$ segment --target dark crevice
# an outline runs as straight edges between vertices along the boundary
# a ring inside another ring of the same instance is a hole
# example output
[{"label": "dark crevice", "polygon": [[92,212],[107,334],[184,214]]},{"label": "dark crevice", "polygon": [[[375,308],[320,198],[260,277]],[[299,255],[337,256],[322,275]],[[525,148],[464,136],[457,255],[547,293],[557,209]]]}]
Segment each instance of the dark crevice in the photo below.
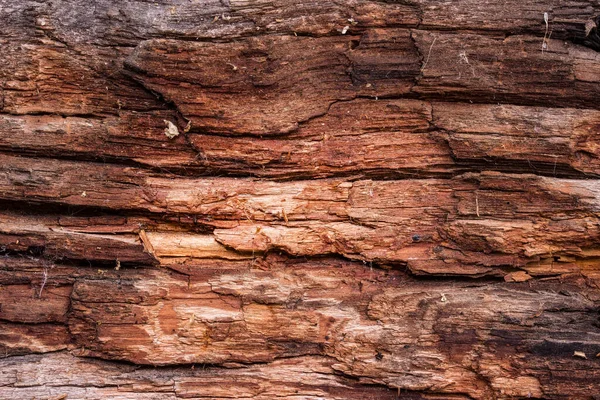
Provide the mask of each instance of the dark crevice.
[{"label": "dark crevice", "polygon": [[[177,213],[151,212],[144,209],[113,209],[100,206],[82,206],[65,204],[58,201],[43,201],[32,199],[20,200],[4,199],[0,199],[0,207],[6,213],[10,213],[15,215],[32,216],[42,216],[54,219],[56,227],[63,227],[69,229],[69,225],[60,225],[67,222],[60,222],[59,217],[95,218],[102,217],[116,217],[131,218],[142,217],[148,219],[148,224],[157,223],[176,223],[189,228],[191,232],[202,233],[208,233],[212,232],[214,228],[210,225],[206,224],[201,215],[196,215],[189,213]],[[73,233],[77,233],[78,226],[73,226]],[[145,229],[144,224],[139,229]]]},{"label": "dark crevice", "polygon": [[34,111],[23,113],[19,113],[11,112],[4,109],[0,111],[0,115],[7,115],[20,117],[23,116],[55,116],[65,118],[77,118],[98,120],[102,120],[109,116],[115,116],[119,114],[115,111],[115,113],[98,114],[88,113],[65,113],[58,111],[49,112],[45,111]]},{"label": "dark crevice", "polygon": [[26,216],[50,216],[79,217],[118,216],[136,216],[142,214],[120,209],[119,210],[98,206],[81,206],[65,204],[58,201],[48,201],[32,199],[20,200],[22,199],[0,199],[0,207],[5,212],[9,212]]},{"label": "dark crevice", "polygon": [[565,163],[557,163],[511,159],[487,158],[489,159],[475,159],[471,160],[465,159],[457,159],[457,166],[461,167],[467,170],[481,173],[485,171],[494,171],[513,174],[532,174],[540,176],[567,179],[577,179],[581,180],[596,179],[600,178],[600,174],[592,173],[588,173],[576,169]]},{"label": "dark crevice", "polygon": [[576,44],[582,45],[598,52],[600,52],[600,16],[598,16],[589,20],[588,20],[584,27],[583,32],[577,31],[570,35],[569,40]]},{"label": "dark crevice", "polygon": [[[19,352],[18,350],[14,353],[8,353],[9,350],[14,352],[14,349],[0,343],[0,360],[4,360],[11,359],[25,358],[29,359],[33,356],[43,357],[50,354],[64,353],[68,352],[64,349],[68,347],[66,343],[63,348],[57,350],[51,351],[42,351],[38,352],[32,351],[28,349],[26,350],[24,349]],[[10,385],[0,385],[0,387],[10,387]],[[57,324],[48,324],[51,325],[59,325]]]},{"label": "dark crevice", "polygon": [[211,176],[210,172],[208,168],[199,164],[183,164],[180,166],[158,166],[141,162],[129,157],[101,154],[83,151],[72,151],[60,149],[55,150],[49,149],[40,150],[25,148],[20,148],[13,146],[9,148],[3,148],[0,144],[0,154],[4,154],[30,158],[42,159],[59,160],[73,162],[98,163],[104,165],[123,167],[131,167],[150,172],[171,175],[181,177],[204,177]]},{"label": "dark crevice", "polygon": [[156,91],[146,85],[141,79],[137,79],[135,75],[127,71],[128,70],[136,72],[141,74],[145,74],[145,72],[132,63],[125,60],[124,63],[125,70],[123,71],[124,75],[141,88],[156,98],[161,103],[164,105],[165,109],[172,112],[178,129],[181,133],[186,134],[188,129],[188,123],[190,123],[189,119],[185,117],[178,107],[176,103],[166,98],[164,94]]},{"label": "dark crevice", "polygon": [[[278,167],[276,163],[267,164],[271,171],[252,165],[224,168],[216,168],[201,164],[195,165],[183,165],[179,167],[162,167],[145,164],[126,157],[95,155],[88,153],[72,152],[45,152],[28,150],[20,151],[16,149],[12,150],[2,149],[0,154],[16,155],[41,159],[61,160],[65,161],[99,163],[113,166],[138,168],[149,173],[167,174],[184,179],[203,178],[241,178],[280,182],[337,179],[343,178],[350,182],[368,179],[378,181],[384,181],[418,179],[452,179],[469,172],[480,173],[487,171],[494,171],[506,173],[586,180],[599,178],[600,174],[578,170],[567,164],[523,160],[497,159],[476,159],[470,160],[457,158],[450,152],[456,164],[430,164],[427,169],[405,168],[401,169],[367,168],[339,172],[331,171],[316,174],[309,171],[295,171],[293,175],[284,175],[285,165]],[[195,149],[199,156],[203,153]]]},{"label": "dark crevice", "polygon": [[[16,259],[21,258],[42,263],[39,268],[46,268],[50,269],[56,266],[67,266],[76,268],[91,269],[99,269],[114,270],[116,266],[115,260],[78,258],[73,256],[61,255],[61,248],[52,248],[48,245],[48,251],[42,256],[33,256],[29,249],[22,251],[9,249],[4,245],[0,244],[0,257],[8,257]],[[119,268],[124,270],[129,269],[140,269],[153,268],[157,265],[131,261],[120,261]],[[32,246],[35,247],[45,247],[43,246]],[[1,271],[5,268],[0,268]]]},{"label": "dark crevice", "polygon": [[[368,383],[368,385],[373,385],[375,387],[379,387],[386,388],[395,392],[396,394],[396,399],[401,400],[407,399],[410,400],[424,400],[429,397],[423,397],[423,395],[427,396],[427,394],[439,395],[440,391],[428,390],[421,392],[403,389],[402,387],[397,387],[390,385],[386,385],[382,383]],[[354,375],[350,373],[335,369],[335,374],[348,380],[363,385],[367,385],[364,381],[366,378],[370,381],[378,379],[368,376]],[[476,399],[467,394],[462,392],[452,392],[444,391],[443,394],[448,396],[453,395],[459,395],[464,396],[465,399],[470,399],[474,400]],[[403,372],[408,375],[412,374],[408,371]]]},{"label": "dark crevice", "polygon": [[[423,13],[421,8],[416,5],[415,9],[419,15],[420,22],[414,23],[388,23],[385,27],[358,25],[349,25],[350,29],[345,34],[341,33],[343,27],[341,24],[339,29],[333,29],[325,33],[316,33],[304,31],[275,31],[259,30],[246,33],[237,36],[223,37],[207,37],[178,35],[168,36],[157,36],[141,37],[136,40],[137,45],[132,42],[112,45],[105,43],[93,43],[99,47],[113,47],[134,48],[138,46],[140,42],[155,40],[166,40],[196,43],[223,44],[233,43],[253,38],[282,37],[320,38],[361,35],[372,29],[393,29],[418,30],[437,33],[460,34],[470,34],[474,35],[506,37],[515,36],[527,36],[543,38],[545,33],[543,15],[540,14],[539,28],[529,27],[520,27],[505,29],[484,28],[473,26],[467,26],[460,28],[427,24],[423,24]],[[551,39],[568,40],[594,49],[595,44],[590,43],[596,38],[585,39],[585,29],[583,23],[575,23],[568,25],[561,23],[554,23],[550,16],[549,25],[553,32]]]},{"label": "dark crevice", "polygon": [[[410,279],[416,281],[425,281],[433,283],[437,282],[441,283],[450,281],[481,285],[493,283],[503,282],[504,276],[509,273],[522,270],[520,268],[510,265],[489,267],[489,273],[471,274],[435,274],[415,273],[411,271],[406,262],[398,261],[389,261],[360,259],[339,253],[331,253],[307,256],[291,254],[280,248],[273,248],[263,252],[255,252],[256,257],[253,262],[260,262],[269,265],[269,256],[276,254],[280,256],[284,255],[286,266],[299,265],[309,261],[328,260],[337,260],[342,263],[349,263],[355,265],[362,265],[364,270],[374,270],[376,274],[372,279],[377,280],[383,276],[392,275],[397,277],[398,273],[404,279]],[[248,252],[240,252],[231,247],[224,246],[235,252],[248,255],[253,254]]]}]

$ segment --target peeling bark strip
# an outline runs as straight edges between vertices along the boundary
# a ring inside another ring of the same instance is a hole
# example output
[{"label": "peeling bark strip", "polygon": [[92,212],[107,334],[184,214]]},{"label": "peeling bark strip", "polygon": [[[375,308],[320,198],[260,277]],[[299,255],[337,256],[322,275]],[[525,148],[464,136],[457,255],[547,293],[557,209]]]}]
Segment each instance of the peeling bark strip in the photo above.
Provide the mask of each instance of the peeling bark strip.
[{"label": "peeling bark strip", "polygon": [[0,185],[0,399],[179,399],[183,398],[318,399],[594,399],[600,392],[600,54],[600,4],[595,0],[404,2],[352,0],[324,2],[276,0],[121,2],[109,0],[36,2],[0,0]]},{"label": "peeling bark strip", "polygon": [[[187,372],[176,378],[169,373],[170,369],[155,369],[156,380],[165,374],[179,380],[189,373],[206,375],[200,364],[228,365],[229,379],[264,379],[262,374],[284,368],[277,359],[283,357],[301,366],[294,369],[298,379],[320,365],[329,365],[323,379],[338,381],[337,373],[359,378],[359,382],[404,389],[487,398],[502,389],[513,396],[557,395],[567,388],[585,395],[587,389],[574,386],[571,373],[598,381],[596,362],[590,358],[600,351],[595,310],[599,299],[597,291],[582,292],[583,278],[522,283],[420,281],[399,271],[364,268],[361,263],[329,258],[314,261],[291,260],[282,256],[268,256],[266,259],[230,262],[203,260],[188,270],[189,277],[168,270],[75,268],[58,264],[51,266],[47,295],[36,301],[40,310],[26,320],[9,310],[2,313],[4,333],[23,326],[16,323],[35,322],[38,330],[21,333],[18,348],[11,337],[0,337],[8,355],[76,348],[72,354],[130,361],[138,364],[187,364]],[[21,286],[37,286],[44,263],[30,261],[25,268],[17,259],[4,258],[2,268],[13,273],[3,275],[2,284],[19,280]],[[43,387],[44,381],[76,397],[78,386],[67,381],[58,385],[40,372],[31,379],[43,386],[31,390],[53,392]],[[61,312],[66,315],[70,336],[58,336],[47,323],[62,321]],[[119,377],[90,374],[90,379],[109,379],[104,386],[121,386]],[[70,307],[52,301],[52,297],[72,291]],[[260,363],[265,370],[257,376],[246,364]],[[7,371],[7,384],[14,385],[16,395],[23,392]],[[94,365],[109,365],[84,359],[76,362],[94,369]],[[582,351],[592,360],[584,360],[573,356],[573,351]],[[13,297],[4,291],[1,298],[4,305]],[[126,384],[115,393],[126,393],[132,389]],[[329,384],[315,388],[327,394]],[[39,362],[54,364],[52,356]],[[13,364],[3,364],[3,372]]]},{"label": "peeling bark strip", "polygon": [[[349,35],[316,38],[288,36],[265,36],[221,44],[182,41],[154,40],[142,43],[125,62],[125,66],[134,72],[134,77],[150,90],[160,93],[167,100],[173,102],[180,112],[192,122],[192,127],[213,133],[230,134],[279,135],[295,130],[300,123],[324,115],[332,103],[361,96],[399,96],[409,91],[418,72],[419,58],[408,31],[387,29],[367,32],[363,38]],[[183,71],[176,66],[183,62],[195,63],[199,68]]]}]

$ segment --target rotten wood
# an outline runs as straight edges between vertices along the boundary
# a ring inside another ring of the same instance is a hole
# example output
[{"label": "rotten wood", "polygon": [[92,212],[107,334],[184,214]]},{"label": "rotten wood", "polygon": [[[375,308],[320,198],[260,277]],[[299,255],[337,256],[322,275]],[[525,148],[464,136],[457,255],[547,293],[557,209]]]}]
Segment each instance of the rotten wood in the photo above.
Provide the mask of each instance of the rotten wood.
[{"label": "rotten wood", "polygon": [[274,398],[291,399],[427,399],[596,398],[600,390],[600,106],[600,5],[594,0],[503,1],[407,1],[349,0],[328,2],[273,0],[118,2],[110,0],[0,2],[0,168],[0,398],[87,399]]}]

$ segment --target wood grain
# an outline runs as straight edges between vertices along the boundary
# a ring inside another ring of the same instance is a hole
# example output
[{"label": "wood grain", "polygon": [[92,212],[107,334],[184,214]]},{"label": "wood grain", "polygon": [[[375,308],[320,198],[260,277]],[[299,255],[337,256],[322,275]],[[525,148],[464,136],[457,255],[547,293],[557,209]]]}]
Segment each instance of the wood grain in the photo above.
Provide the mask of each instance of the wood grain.
[{"label": "wood grain", "polygon": [[20,1],[0,0],[0,219],[0,398],[5,399],[358,399],[595,399],[600,391],[600,250],[600,35],[600,4],[593,0],[473,1],[286,0]]}]

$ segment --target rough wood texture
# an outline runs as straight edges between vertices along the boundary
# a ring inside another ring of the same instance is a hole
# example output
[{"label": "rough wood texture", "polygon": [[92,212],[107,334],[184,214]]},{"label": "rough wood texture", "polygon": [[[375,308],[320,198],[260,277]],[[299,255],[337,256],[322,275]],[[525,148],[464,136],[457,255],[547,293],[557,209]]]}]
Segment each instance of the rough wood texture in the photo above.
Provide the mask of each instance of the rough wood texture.
[{"label": "rough wood texture", "polygon": [[510,399],[515,398],[596,399],[600,389],[600,4],[594,0],[502,1],[404,1],[350,0],[325,2],[276,0],[40,1],[0,2],[0,183],[0,399],[226,399]]}]

